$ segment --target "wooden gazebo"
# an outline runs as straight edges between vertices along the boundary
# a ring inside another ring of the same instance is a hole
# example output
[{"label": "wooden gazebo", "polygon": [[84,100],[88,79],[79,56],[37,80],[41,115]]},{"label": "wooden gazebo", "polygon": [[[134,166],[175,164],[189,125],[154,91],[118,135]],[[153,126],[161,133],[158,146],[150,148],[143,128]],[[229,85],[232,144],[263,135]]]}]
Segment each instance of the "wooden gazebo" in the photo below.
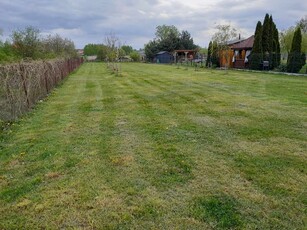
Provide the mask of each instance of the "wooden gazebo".
[{"label": "wooden gazebo", "polygon": [[174,50],[173,55],[174,55],[174,59],[175,63],[180,62],[187,61],[191,61],[195,58],[197,51],[195,50]]}]

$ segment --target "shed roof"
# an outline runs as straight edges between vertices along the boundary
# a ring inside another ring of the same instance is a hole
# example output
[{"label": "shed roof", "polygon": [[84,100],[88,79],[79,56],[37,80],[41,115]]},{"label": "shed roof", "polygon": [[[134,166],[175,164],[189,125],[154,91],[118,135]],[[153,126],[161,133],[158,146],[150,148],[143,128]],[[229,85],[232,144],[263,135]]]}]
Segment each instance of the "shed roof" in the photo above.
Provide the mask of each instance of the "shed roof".
[{"label": "shed roof", "polygon": [[159,52],[155,55],[160,55],[166,53],[171,54],[167,51],[161,51]]},{"label": "shed roof", "polygon": [[246,39],[241,41],[242,42],[237,43],[232,46],[232,49],[240,50],[241,49],[251,49],[253,48],[254,40],[254,35],[250,36],[250,37]]}]

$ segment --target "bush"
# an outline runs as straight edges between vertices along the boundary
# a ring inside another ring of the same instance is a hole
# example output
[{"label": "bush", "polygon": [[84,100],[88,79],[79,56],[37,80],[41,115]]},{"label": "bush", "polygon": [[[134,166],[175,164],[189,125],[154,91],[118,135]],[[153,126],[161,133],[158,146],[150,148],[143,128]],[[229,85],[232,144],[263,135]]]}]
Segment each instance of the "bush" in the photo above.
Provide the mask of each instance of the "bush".
[{"label": "bush", "polygon": [[141,61],[140,60],[141,58],[139,53],[136,51],[134,51],[130,53],[130,58],[135,62]]},{"label": "bush", "polygon": [[250,58],[250,69],[257,70],[262,70],[263,68],[261,64],[263,60],[263,55],[260,53],[253,53],[252,51]]},{"label": "bush", "polygon": [[301,69],[299,72],[301,74],[307,74],[307,62]]},{"label": "bush", "polygon": [[287,71],[291,73],[298,73],[304,65],[305,63],[305,55],[303,53],[297,52],[293,52],[289,54],[288,58],[287,67]]},{"label": "bush", "polygon": [[281,72],[287,72],[287,64],[283,63],[281,63],[276,69],[276,71]]}]

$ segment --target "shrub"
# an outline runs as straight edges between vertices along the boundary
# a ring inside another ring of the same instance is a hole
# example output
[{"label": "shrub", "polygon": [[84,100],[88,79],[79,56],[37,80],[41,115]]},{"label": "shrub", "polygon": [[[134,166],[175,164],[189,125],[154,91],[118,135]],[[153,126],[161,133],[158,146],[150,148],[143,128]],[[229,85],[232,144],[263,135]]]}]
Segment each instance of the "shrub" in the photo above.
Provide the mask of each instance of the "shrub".
[{"label": "shrub", "polygon": [[281,63],[276,69],[276,71],[281,72],[286,72],[287,70],[287,65],[285,63]]}]

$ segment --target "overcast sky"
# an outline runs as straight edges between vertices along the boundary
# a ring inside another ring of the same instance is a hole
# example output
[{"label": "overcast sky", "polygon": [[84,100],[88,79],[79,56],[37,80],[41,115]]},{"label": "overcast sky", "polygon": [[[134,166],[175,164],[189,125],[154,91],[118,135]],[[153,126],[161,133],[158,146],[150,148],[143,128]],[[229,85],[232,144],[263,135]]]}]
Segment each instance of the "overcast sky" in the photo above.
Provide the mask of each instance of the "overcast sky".
[{"label": "overcast sky", "polygon": [[5,40],[14,29],[21,29],[30,25],[36,27],[44,34],[58,34],[66,38],[73,40],[77,48],[82,48],[89,43],[103,43],[104,37],[112,32],[118,36],[123,44],[130,45],[138,50],[155,37],[156,25],[175,25],[180,31],[187,30],[193,38],[195,43],[202,47],[206,47],[215,31],[215,26],[219,24],[229,24],[238,29],[243,37],[247,37],[253,34],[258,20],[262,21],[266,13],[272,14],[274,21],[280,31],[294,25],[299,20],[307,14],[307,0],[0,0],[0,28],[3,32],[1,40]]}]

